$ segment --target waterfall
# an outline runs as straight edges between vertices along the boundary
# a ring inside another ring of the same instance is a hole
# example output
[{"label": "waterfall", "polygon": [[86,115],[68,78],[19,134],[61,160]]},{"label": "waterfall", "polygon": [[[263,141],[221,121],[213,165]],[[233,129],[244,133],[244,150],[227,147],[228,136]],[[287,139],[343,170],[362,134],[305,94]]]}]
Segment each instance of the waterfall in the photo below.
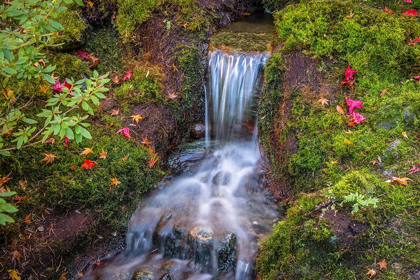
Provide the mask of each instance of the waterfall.
[{"label": "waterfall", "polygon": [[[201,163],[195,163],[195,170],[176,177],[162,184],[154,195],[143,201],[131,218],[127,234],[125,251],[90,271],[84,279],[114,279],[225,279],[246,280],[255,279],[253,267],[258,248],[257,239],[265,236],[270,230],[277,217],[276,207],[268,198],[267,192],[262,186],[260,171],[260,154],[255,144],[257,132],[255,112],[258,94],[262,87],[261,71],[267,59],[267,54],[226,53],[217,50],[209,54],[208,75],[208,82],[205,88],[206,128],[206,138],[207,154],[200,151],[202,158]],[[211,138],[219,142],[214,145],[210,142]],[[160,278],[169,273],[171,278]]]},{"label": "waterfall", "polygon": [[256,97],[262,88],[261,85],[262,78],[261,71],[268,58],[267,53],[256,53],[252,54],[242,53],[226,53],[217,49],[216,51],[209,53],[208,66],[208,79],[206,87],[206,139],[208,142],[212,133],[215,139],[221,141],[234,139],[238,135],[246,131],[247,121],[255,124],[255,117]]}]

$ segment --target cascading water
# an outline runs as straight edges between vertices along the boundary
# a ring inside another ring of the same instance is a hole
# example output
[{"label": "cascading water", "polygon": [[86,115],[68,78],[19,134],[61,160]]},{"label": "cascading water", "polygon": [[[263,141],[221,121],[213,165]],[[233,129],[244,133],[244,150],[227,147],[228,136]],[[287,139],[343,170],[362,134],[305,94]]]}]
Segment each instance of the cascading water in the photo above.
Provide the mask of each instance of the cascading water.
[{"label": "cascading water", "polygon": [[253,265],[257,250],[257,240],[265,235],[277,218],[276,209],[261,186],[259,170],[260,155],[256,143],[255,115],[256,95],[261,88],[261,71],[267,59],[267,54],[226,53],[217,50],[209,54],[208,81],[206,88],[206,141],[209,148],[201,164],[192,174],[179,176],[166,184],[157,194],[142,202],[130,220],[125,251],[89,270],[83,279],[231,279],[244,280],[254,278]]}]

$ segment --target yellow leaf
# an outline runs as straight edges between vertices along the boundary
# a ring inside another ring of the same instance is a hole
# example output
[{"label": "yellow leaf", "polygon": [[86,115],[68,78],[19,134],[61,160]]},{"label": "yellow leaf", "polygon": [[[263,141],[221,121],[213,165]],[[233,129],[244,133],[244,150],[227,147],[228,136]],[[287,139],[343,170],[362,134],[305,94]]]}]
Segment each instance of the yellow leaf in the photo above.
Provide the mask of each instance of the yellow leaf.
[{"label": "yellow leaf", "polygon": [[343,115],[345,115],[345,111],[343,109],[340,105],[337,105],[336,108],[337,112],[338,112]]},{"label": "yellow leaf", "polygon": [[370,278],[374,277],[376,275],[376,271],[372,269],[368,269],[368,273],[367,271],[366,275],[370,275]]},{"label": "yellow leaf", "polygon": [[120,183],[116,177],[115,178],[111,178],[111,181],[110,186],[112,186],[112,185],[116,187],[116,185],[117,187],[119,183],[120,185]]},{"label": "yellow leaf", "polygon": [[406,132],[402,132],[402,135],[406,138],[408,139],[407,133]]},{"label": "yellow leaf", "polygon": [[132,120],[136,122],[138,125],[139,120],[144,119],[142,118],[145,118],[140,115],[135,115],[131,116]]},{"label": "yellow leaf", "polygon": [[20,272],[19,274],[16,270],[8,270],[9,275],[12,280],[21,280],[21,277],[19,276]]},{"label": "yellow leaf", "polygon": [[46,162],[46,164],[50,163],[54,163],[53,162],[57,156],[53,155],[55,154],[49,153],[51,154],[44,153],[45,157],[45,158],[41,160]]},{"label": "yellow leaf", "polygon": [[332,161],[331,164],[332,165],[338,164],[338,161],[336,160],[334,161]]},{"label": "yellow leaf", "polygon": [[93,7],[94,3],[90,1],[86,1],[86,2],[90,7],[91,9]]},{"label": "yellow leaf", "polygon": [[93,147],[91,148],[84,148],[84,151],[79,155],[85,155],[86,156],[91,153],[95,153],[93,151]]},{"label": "yellow leaf", "polygon": [[58,280],[66,280],[68,279],[64,276],[68,273],[63,273]]},{"label": "yellow leaf", "polygon": [[345,138],[344,143],[349,145],[353,143],[347,139],[346,140]]}]

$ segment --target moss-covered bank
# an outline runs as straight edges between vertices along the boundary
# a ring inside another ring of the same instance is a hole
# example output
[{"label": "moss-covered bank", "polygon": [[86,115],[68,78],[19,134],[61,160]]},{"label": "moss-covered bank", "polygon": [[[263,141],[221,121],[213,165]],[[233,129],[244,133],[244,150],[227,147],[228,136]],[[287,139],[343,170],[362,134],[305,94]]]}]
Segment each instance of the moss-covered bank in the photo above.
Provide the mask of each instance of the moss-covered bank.
[{"label": "moss-covered bank", "polygon": [[[356,279],[372,278],[375,271],[377,279],[417,279],[420,273],[419,234],[419,184],[418,173],[409,173],[419,162],[418,136],[420,84],[414,78],[420,70],[420,45],[409,45],[410,41],[420,36],[420,24],[418,18],[400,14],[403,10],[412,8],[409,3],[393,7],[395,14],[385,13],[377,1],[366,2],[329,0],[325,1],[303,1],[299,4],[288,6],[275,14],[279,47],[266,66],[266,86],[259,109],[259,124],[262,143],[271,162],[272,188],[280,199],[291,198],[286,218],[275,227],[273,235],[262,242],[257,264],[262,279]],[[350,127],[345,97],[363,101],[363,107],[356,110],[368,120]],[[356,70],[354,88],[341,84],[347,65]],[[380,269],[378,263],[384,259],[388,267]],[[403,185],[395,178],[410,178]],[[340,107],[346,112],[342,115]]]}]

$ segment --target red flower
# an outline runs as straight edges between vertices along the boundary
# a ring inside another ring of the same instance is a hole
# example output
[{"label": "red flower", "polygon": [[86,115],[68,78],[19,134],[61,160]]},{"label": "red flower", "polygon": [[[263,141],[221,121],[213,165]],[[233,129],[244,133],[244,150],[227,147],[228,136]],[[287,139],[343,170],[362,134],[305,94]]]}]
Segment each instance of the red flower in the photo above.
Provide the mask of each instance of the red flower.
[{"label": "red flower", "polygon": [[354,110],[354,108],[359,108],[359,109],[363,108],[362,101],[354,100],[351,99],[346,97],[345,99],[347,103],[347,104],[349,107],[349,114],[353,114]]},{"label": "red flower", "polygon": [[416,17],[418,16],[417,12],[418,11],[409,9],[405,11],[404,10],[402,14],[407,16],[411,16],[409,15]]},{"label": "red flower", "polygon": [[87,159],[85,159],[83,165],[82,163],[81,167],[87,170],[88,169],[92,169],[97,163],[96,161],[92,161]]},{"label": "red flower", "polygon": [[121,82],[123,82],[128,79],[128,81],[131,77],[131,70],[129,70],[125,76],[121,79]]},{"label": "red flower", "polygon": [[351,79],[353,79],[353,73],[359,72],[355,70],[350,68],[349,64],[345,72],[345,80],[348,81]]},{"label": "red flower", "polygon": [[53,90],[58,92],[62,92],[62,88],[65,87],[66,87],[70,90],[71,89],[71,85],[66,82],[62,83],[61,84],[58,78],[55,84],[53,84],[52,88]]},{"label": "red flower", "polygon": [[77,54],[80,59],[84,59],[88,60],[88,56],[87,52],[83,52],[79,50],[77,53]]},{"label": "red flower", "polygon": [[129,139],[131,138],[130,133],[130,132],[129,128],[125,127],[126,128],[121,129],[116,132],[118,135],[118,133],[122,133],[124,136],[124,138]]}]

